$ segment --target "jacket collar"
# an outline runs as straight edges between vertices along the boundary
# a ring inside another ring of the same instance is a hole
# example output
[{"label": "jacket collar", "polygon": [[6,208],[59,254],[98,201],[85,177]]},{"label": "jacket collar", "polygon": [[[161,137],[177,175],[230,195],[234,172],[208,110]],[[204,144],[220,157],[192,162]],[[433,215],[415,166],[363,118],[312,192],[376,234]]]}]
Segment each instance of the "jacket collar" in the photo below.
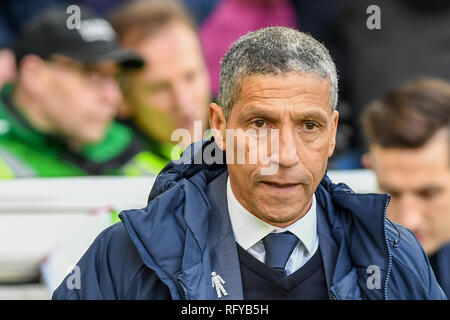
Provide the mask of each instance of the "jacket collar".
[{"label": "jacket collar", "polygon": [[225,171],[208,186],[207,193],[211,206],[209,221],[208,225],[210,230],[208,239],[211,256],[211,270],[217,273],[227,282],[223,286],[229,295],[223,296],[222,300],[243,300],[243,292],[239,261],[236,245],[229,215],[226,193],[226,184],[229,172]]},{"label": "jacket collar", "polygon": [[[148,206],[143,209],[123,211],[120,216],[145,265],[156,273],[161,280],[168,286],[173,299],[212,299],[210,260],[208,237],[208,219],[210,211],[210,204],[206,195],[206,190],[209,183],[226,169],[225,165],[214,165],[183,163],[173,161],[168,164],[157,177],[150,193]],[[190,146],[184,153],[191,153],[191,159],[198,152],[213,141],[204,143],[199,142]]]}]

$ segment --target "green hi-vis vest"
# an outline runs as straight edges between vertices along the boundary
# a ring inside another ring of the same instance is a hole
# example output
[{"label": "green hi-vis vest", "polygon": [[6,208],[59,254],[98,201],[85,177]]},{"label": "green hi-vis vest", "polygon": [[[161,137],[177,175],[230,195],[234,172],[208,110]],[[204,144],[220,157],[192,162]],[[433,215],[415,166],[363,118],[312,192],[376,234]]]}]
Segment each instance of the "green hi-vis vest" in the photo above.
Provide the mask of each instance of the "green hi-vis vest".
[{"label": "green hi-vis vest", "polygon": [[14,105],[12,98],[13,84],[6,84],[0,92],[0,179],[20,177],[54,177],[96,175],[125,175],[129,176],[152,175],[157,175],[162,168],[170,161],[170,148],[166,147],[166,154],[157,153],[149,150],[144,142],[134,134],[133,130],[116,122],[111,123],[103,140],[97,143],[85,146],[80,152],[75,153],[69,150],[64,142],[56,137],[43,134],[32,127]]}]

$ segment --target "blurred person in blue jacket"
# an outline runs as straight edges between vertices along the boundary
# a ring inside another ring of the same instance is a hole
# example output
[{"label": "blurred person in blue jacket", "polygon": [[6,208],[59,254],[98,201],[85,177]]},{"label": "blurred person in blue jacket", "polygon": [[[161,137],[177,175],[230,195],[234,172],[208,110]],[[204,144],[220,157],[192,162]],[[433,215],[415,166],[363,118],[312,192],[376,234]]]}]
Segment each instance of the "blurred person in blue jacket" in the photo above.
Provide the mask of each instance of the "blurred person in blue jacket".
[{"label": "blurred person in blue jacket", "polygon": [[[311,36],[286,27],[270,27],[247,34],[234,43],[222,61],[219,104],[210,103],[210,122],[214,137],[194,144],[184,152],[180,160],[171,162],[157,177],[146,208],[124,211],[120,214],[122,221],[102,232],[53,295],[54,299],[305,299],[313,300],[394,299],[447,299],[434,276],[425,252],[412,232],[386,219],[389,194],[355,194],[346,184],[333,184],[326,175],[327,161],[334,152],[339,113],[335,110],[338,98],[336,68],[326,48]],[[265,148],[254,161],[248,159],[261,148]]]},{"label": "blurred person in blue jacket", "polygon": [[363,157],[365,166],[374,170],[381,190],[390,194],[392,199],[388,209],[388,216],[394,221],[412,230],[421,243],[429,258],[435,274],[446,295],[450,295],[450,143],[450,83],[443,80],[424,78],[390,91],[383,97],[372,102],[363,112],[362,123],[369,145],[369,152]]}]

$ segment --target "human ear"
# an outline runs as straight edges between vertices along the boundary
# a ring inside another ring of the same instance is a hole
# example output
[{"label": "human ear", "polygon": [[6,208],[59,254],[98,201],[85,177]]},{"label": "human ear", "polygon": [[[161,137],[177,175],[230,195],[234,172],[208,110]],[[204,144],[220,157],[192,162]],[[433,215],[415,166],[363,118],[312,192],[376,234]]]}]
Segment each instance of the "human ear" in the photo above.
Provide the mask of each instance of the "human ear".
[{"label": "human ear", "polygon": [[226,147],[225,139],[224,139],[226,131],[226,119],[222,107],[221,107],[215,103],[211,103],[210,106],[209,113],[210,127],[216,143],[222,151],[225,151]]},{"label": "human ear", "polygon": [[339,115],[338,111],[334,110],[336,111],[333,111],[332,120],[331,119],[332,125],[331,140],[330,142],[328,156],[330,158],[332,156],[335,149],[336,143],[336,137],[338,125]]},{"label": "human ear", "polygon": [[372,169],[373,168],[372,164],[372,160],[369,153],[364,153],[361,158],[361,162],[362,162],[364,168],[368,169]]},{"label": "human ear", "polygon": [[43,87],[47,82],[47,73],[46,62],[39,57],[35,55],[28,55],[24,57],[20,63],[19,70],[20,83],[25,87],[31,92],[35,92],[39,87]]}]

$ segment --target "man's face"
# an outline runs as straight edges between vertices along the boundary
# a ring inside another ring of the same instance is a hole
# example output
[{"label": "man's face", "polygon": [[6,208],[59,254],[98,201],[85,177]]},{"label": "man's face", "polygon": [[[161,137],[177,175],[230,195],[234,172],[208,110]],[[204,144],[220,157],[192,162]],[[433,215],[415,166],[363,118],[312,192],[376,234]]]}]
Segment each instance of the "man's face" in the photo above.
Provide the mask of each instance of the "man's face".
[{"label": "man's face", "polygon": [[199,40],[196,34],[190,27],[178,22],[172,22],[134,48],[146,60],[146,65],[143,70],[130,75],[129,89],[126,94],[126,98],[132,110],[133,117],[141,129],[154,139],[165,142],[170,141],[173,130],[180,128],[188,129],[193,137],[194,120],[203,120],[203,129],[206,128],[208,105],[210,98],[209,78],[203,57]]},{"label": "man's face", "polygon": [[107,127],[116,115],[122,96],[115,78],[117,67],[114,63],[107,62],[88,67],[66,59],[58,59],[46,64],[45,76],[41,88],[43,92],[41,103],[44,107],[45,115],[51,125],[48,129],[49,132],[63,137],[76,148],[86,144],[97,142],[103,138]]},{"label": "man's face", "polygon": [[370,149],[369,160],[376,174],[381,191],[390,193],[392,198],[388,210],[388,217],[394,221],[412,230],[421,243],[426,253],[430,255],[439,249],[442,245],[450,240],[450,174],[448,140],[447,134],[444,130],[435,135],[425,146],[417,149],[407,149],[385,148],[373,144]]},{"label": "man's face", "polygon": [[[335,138],[338,121],[338,113],[330,110],[330,82],[308,74],[289,73],[282,75],[252,75],[243,79],[239,96],[233,107],[226,129],[234,130],[241,129],[245,131],[252,128],[256,134],[250,134],[241,147],[235,140],[227,140],[223,121],[217,121],[218,117],[222,117],[221,108],[212,103],[210,114],[211,127],[220,131],[220,136],[215,132],[215,136],[220,146],[228,152],[234,143],[235,154],[244,151],[247,159],[257,144],[250,140],[266,141],[266,132],[271,135],[278,131],[278,151],[273,146],[273,140],[269,145],[268,154],[272,163],[276,163],[278,169],[272,174],[263,176],[261,169],[268,165],[260,160],[255,164],[232,164],[228,163],[228,169],[232,190],[239,202],[255,216],[275,226],[284,227],[291,224],[300,218],[309,210],[314,193],[325,173],[328,158],[332,155],[335,145]],[[221,144],[221,137],[225,137]]]}]

